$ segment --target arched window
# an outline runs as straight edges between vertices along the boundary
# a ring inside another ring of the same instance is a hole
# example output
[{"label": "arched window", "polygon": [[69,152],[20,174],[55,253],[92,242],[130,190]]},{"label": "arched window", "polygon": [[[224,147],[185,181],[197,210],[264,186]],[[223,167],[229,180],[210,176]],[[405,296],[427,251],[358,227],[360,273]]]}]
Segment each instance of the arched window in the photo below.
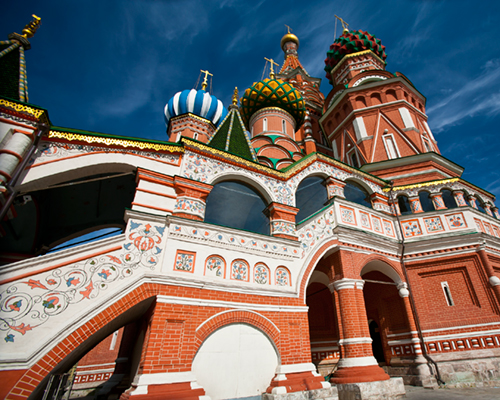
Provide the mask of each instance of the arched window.
[{"label": "arched window", "polygon": [[286,133],[286,122],[283,118],[282,123],[282,131],[285,135]]},{"label": "arched window", "polygon": [[454,197],[451,191],[447,189],[444,189],[441,191],[443,200],[445,205],[448,209],[456,208],[458,207]]},{"label": "arched window", "polygon": [[407,215],[412,213],[411,207],[407,196],[405,195],[399,195],[397,199],[401,215]]},{"label": "arched window", "polygon": [[270,231],[269,226],[269,219],[265,216],[263,212],[267,204],[258,192],[250,186],[240,182],[232,181],[226,181],[215,185],[207,198],[205,216],[205,222],[250,231],[257,233],[269,235]]},{"label": "arched window", "polygon": [[484,208],[484,203],[477,195],[476,197],[476,201],[477,209],[481,212],[487,214],[485,209]]},{"label": "arched window", "polygon": [[346,181],[346,185],[344,188],[344,195],[347,200],[367,207],[372,208],[372,205],[369,194],[362,186],[355,182],[351,181]]},{"label": "arched window", "polygon": [[431,198],[430,197],[429,193],[425,191],[421,191],[420,193],[419,191],[419,198],[421,205],[422,209],[424,212],[433,211],[435,210],[435,208]]},{"label": "arched window", "polygon": [[322,208],[323,208],[328,199],[327,191],[323,183],[323,178],[316,176],[312,176],[303,180],[299,185],[296,192],[296,206],[299,210],[296,219],[297,223],[302,221]]},{"label": "arched window", "polygon": [[267,118],[264,118],[263,121],[263,132],[264,132],[268,130],[268,123]]}]

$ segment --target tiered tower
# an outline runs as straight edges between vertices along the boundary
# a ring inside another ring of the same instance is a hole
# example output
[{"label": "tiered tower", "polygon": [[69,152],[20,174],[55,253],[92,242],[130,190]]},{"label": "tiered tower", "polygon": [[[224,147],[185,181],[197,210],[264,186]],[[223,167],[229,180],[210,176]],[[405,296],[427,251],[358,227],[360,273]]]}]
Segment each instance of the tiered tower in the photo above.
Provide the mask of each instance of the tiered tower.
[{"label": "tiered tower", "polygon": [[[367,32],[359,31],[346,31],[332,44],[325,60],[327,76],[333,87],[325,102],[324,113],[320,121],[333,149],[334,157],[354,167],[363,169],[386,179],[404,179],[398,175],[418,174],[420,180],[438,179],[456,175],[440,155],[437,143],[427,123],[428,118],[425,112],[425,98],[402,73],[393,74],[385,70],[386,49],[378,39]],[[406,161],[404,167],[392,160],[415,155],[415,163]]]}]

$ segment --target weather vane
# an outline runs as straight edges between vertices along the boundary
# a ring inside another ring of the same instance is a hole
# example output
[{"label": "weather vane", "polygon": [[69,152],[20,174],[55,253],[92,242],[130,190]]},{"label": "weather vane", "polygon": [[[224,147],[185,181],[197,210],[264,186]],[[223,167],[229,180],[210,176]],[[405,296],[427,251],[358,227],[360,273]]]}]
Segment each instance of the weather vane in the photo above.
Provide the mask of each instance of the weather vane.
[{"label": "weather vane", "polygon": [[201,73],[205,74],[204,81],[203,79],[202,86],[202,90],[206,90],[206,88],[208,84],[208,77],[209,75],[213,77],[213,74],[209,73],[209,71],[207,70],[201,70],[200,69]]},{"label": "weather vane", "polygon": [[270,62],[270,78],[273,79],[275,78],[274,70],[273,65],[279,66],[273,59],[269,59],[265,57],[264,57],[266,61]]}]

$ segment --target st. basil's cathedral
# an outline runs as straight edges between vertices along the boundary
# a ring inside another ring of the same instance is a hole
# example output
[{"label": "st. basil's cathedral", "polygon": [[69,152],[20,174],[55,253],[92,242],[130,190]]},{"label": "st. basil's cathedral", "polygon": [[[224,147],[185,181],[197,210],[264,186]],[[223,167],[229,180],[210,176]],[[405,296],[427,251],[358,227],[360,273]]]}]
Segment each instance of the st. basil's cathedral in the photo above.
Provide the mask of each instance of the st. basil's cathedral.
[{"label": "st. basil's cathedral", "polygon": [[[40,22],[37,16],[20,34],[13,33],[0,43],[0,167],[1,241],[0,298],[1,304],[0,397],[13,400],[34,399],[207,399],[396,399],[405,395],[404,384],[426,387],[500,384],[500,216],[492,194],[460,178],[464,168],[441,155],[426,114],[426,99],[403,73],[387,71],[385,46],[369,32],[345,30],[326,51],[325,73],[332,88],[326,98],[320,90],[321,78],[310,76],[299,59],[299,38],[289,31],[279,42],[285,56],[281,66],[269,59],[270,75],[240,93],[236,88],[230,105],[225,105],[206,89],[212,72],[202,70],[202,87],[172,93],[163,110],[168,133],[163,142],[53,126],[45,109],[28,102],[25,53]],[[104,228],[116,228],[114,235],[53,250],[66,241]]]}]

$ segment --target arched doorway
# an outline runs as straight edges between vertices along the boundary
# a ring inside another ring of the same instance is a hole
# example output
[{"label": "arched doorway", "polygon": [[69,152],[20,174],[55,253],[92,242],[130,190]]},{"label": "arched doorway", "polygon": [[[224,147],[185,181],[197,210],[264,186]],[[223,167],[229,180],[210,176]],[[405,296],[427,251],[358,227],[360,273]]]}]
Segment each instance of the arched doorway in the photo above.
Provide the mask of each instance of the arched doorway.
[{"label": "arched doorway", "polygon": [[327,377],[335,371],[339,358],[339,349],[338,344],[339,336],[336,311],[334,297],[328,286],[329,280],[326,274],[316,269],[312,275],[306,293],[306,303],[309,308],[308,313],[309,334],[311,347],[311,359],[322,376]]},{"label": "arched doorway", "polygon": [[361,276],[364,281],[363,293],[369,326],[370,335],[372,342],[373,355],[381,365],[390,365],[392,355],[389,343],[391,336],[410,331],[403,300],[399,295],[399,291],[397,286],[401,281],[399,275],[387,264],[381,261],[374,261],[363,268]]}]

